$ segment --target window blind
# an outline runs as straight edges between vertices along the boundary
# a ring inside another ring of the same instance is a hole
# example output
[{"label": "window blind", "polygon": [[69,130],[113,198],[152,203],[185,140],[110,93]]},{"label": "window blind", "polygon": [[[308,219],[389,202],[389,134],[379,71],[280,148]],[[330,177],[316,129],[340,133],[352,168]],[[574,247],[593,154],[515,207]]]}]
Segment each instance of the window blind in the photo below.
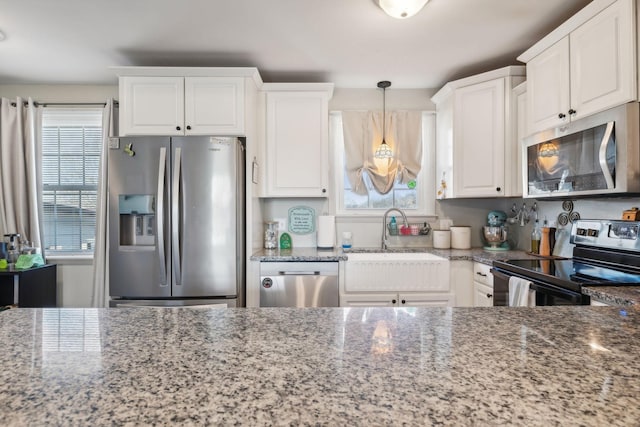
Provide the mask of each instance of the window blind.
[{"label": "window blind", "polygon": [[50,253],[92,253],[95,240],[96,208],[98,175],[102,137],[102,108],[61,108],[45,107],[42,114],[42,186],[44,245]]}]

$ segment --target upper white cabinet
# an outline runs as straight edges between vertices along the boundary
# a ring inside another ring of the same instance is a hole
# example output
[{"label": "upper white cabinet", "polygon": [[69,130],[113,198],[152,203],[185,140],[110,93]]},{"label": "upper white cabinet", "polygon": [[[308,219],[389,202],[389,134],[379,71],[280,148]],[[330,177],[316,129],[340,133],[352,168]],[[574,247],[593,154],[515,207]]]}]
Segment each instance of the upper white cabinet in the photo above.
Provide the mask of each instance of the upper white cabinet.
[{"label": "upper white cabinet", "polygon": [[133,135],[212,135],[245,136],[245,83],[248,78],[253,78],[257,84],[261,84],[256,68],[247,68],[135,67],[115,67],[119,77],[120,118],[119,130],[120,136]]},{"label": "upper white cabinet", "polygon": [[266,140],[265,151],[266,161],[264,197],[327,197],[329,160],[328,141],[328,103],[333,91],[333,84],[265,84],[263,88],[266,94]]},{"label": "upper white cabinet", "polygon": [[637,99],[636,54],[636,0],[596,0],[590,4],[533,47],[521,55],[518,59],[527,63],[527,86],[528,132],[532,133],[559,126],[567,122]]},{"label": "upper white cabinet", "polygon": [[242,135],[244,131],[244,78],[222,77],[151,77],[125,76],[120,78],[120,135],[201,135],[205,134],[226,135]]},{"label": "upper white cabinet", "polygon": [[439,189],[438,198],[505,197],[516,196],[521,189],[517,188],[510,165],[517,160],[515,133],[513,131],[512,107],[513,99],[512,88],[524,80],[524,66],[513,66],[447,83],[432,99],[437,108],[436,139],[436,170]]}]

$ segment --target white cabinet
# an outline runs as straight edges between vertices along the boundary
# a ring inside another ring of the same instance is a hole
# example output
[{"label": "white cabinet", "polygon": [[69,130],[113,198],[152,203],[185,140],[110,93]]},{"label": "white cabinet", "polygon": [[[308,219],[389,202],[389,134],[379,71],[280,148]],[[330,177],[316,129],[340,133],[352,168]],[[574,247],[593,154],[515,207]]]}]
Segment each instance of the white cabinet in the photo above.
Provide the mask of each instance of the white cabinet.
[{"label": "white cabinet", "polygon": [[527,63],[528,130],[533,133],[562,125],[567,122],[637,99],[636,54],[636,21],[635,0],[619,0],[601,10],[597,9],[604,2],[594,2],[517,59]]},{"label": "white cabinet", "polygon": [[486,307],[493,306],[493,276],[490,272],[491,266],[477,262],[474,262],[474,306],[479,307]]},{"label": "white cabinet", "polygon": [[364,293],[360,294],[346,294],[341,297],[341,307],[445,307],[452,306],[454,302],[454,297],[450,294],[418,293]]},{"label": "white cabinet", "polygon": [[[328,84],[312,85],[292,85],[279,85],[275,88],[271,85],[265,85],[266,95],[266,163],[264,197],[327,197],[329,160],[328,141],[328,101],[331,95],[333,86]],[[304,90],[314,87],[318,90]]]},{"label": "white cabinet", "polygon": [[450,278],[451,290],[453,291],[455,298],[454,306],[459,307],[470,307],[474,305],[474,296],[473,277],[474,273],[473,268],[473,262],[468,260],[450,260]]},{"label": "white cabinet", "polygon": [[512,97],[514,101],[512,104],[512,116],[513,120],[511,130],[513,143],[505,145],[505,158],[515,159],[513,161],[505,163],[506,171],[505,176],[510,178],[510,182],[507,182],[506,187],[510,189],[510,197],[521,197],[523,193],[523,184],[524,173],[523,166],[524,139],[528,134],[526,85],[526,81],[512,89]]},{"label": "white cabinet", "polygon": [[436,173],[438,185],[445,181],[446,191],[438,198],[509,197],[518,195],[518,189],[512,183],[512,169],[508,166],[517,160],[515,150],[510,148],[516,144],[512,130],[513,122],[511,105],[513,101],[512,88],[524,80],[524,66],[513,66],[447,83],[432,99],[437,108],[436,141]]},{"label": "white cabinet", "polygon": [[185,77],[163,76],[120,76],[119,81],[120,112],[119,135],[244,135],[244,77]]}]

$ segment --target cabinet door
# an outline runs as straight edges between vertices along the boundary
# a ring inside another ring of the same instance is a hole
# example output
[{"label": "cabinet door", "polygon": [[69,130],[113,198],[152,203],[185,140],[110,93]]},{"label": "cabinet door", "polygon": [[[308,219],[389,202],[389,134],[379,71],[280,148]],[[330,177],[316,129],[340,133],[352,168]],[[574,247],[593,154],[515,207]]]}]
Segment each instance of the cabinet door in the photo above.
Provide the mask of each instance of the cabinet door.
[{"label": "cabinet door", "polygon": [[523,181],[523,141],[527,135],[526,98],[526,84],[521,84],[512,90],[513,96],[511,123],[508,127],[510,134],[510,138],[505,143],[505,196],[510,197],[521,197],[523,190],[522,179]]},{"label": "cabinet door", "polygon": [[393,307],[398,305],[398,294],[343,294],[340,298],[340,307]]},{"label": "cabinet door", "polygon": [[240,136],[244,135],[244,79],[232,77],[185,77],[185,135],[221,135]]},{"label": "cabinet door", "polygon": [[464,87],[456,90],[454,101],[454,190],[456,197],[495,197],[504,195],[504,152],[505,130],[505,79],[502,78]]},{"label": "cabinet door", "polygon": [[576,119],[634,100],[636,96],[636,85],[634,57],[635,41],[634,23],[635,15],[633,1],[622,0],[616,2],[578,28],[570,34],[571,107],[575,112],[571,119]]},{"label": "cabinet door", "polygon": [[267,159],[266,182],[266,197],[326,197],[328,177],[328,95],[323,92],[273,92],[267,94],[267,136],[266,153]]},{"label": "cabinet door", "polygon": [[132,77],[124,76],[119,79],[120,116],[119,125],[119,132],[120,136],[133,135],[183,135],[184,131],[183,121],[184,117],[184,77]]},{"label": "cabinet door", "polygon": [[565,37],[530,61],[526,66],[527,80],[527,99],[528,131],[532,133],[555,127],[569,121],[568,111],[570,107],[569,52],[569,39]]},{"label": "cabinet door", "polygon": [[450,307],[454,305],[455,296],[452,294],[432,294],[426,293],[422,294],[406,293],[400,293],[398,297],[398,305],[401,307]]},{"label": "cabinet door", "polygon": [[479,282],[474,282],[474,306],[479,307],[486,307],[493,306],[493,287]]}]

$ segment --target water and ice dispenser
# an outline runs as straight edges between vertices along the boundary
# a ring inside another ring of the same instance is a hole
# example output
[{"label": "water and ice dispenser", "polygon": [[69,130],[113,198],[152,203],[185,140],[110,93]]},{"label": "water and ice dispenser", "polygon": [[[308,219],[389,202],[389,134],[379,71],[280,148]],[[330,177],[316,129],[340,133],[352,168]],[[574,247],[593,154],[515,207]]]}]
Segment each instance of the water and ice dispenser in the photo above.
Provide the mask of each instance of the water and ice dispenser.
[{"label": "water and ice dispenser", "polygon": [[119,195],[119,207],[120,223],[119,238],[120,246],[153,246],[156,244],[155,203],[155,195],[135,195],[127,194],[125,195]]}]

